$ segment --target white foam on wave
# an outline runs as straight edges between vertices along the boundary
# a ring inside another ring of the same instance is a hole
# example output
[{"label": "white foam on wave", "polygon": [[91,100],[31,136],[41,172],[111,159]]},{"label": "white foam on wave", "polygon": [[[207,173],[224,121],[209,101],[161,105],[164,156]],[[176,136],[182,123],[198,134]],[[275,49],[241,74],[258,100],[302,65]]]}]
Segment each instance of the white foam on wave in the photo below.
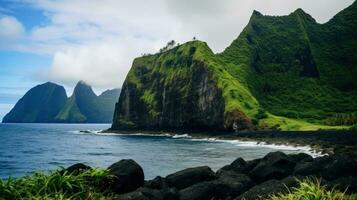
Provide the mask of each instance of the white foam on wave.
[{"label": "white foam on wave", "polygon": [[280,144],[269,144],[265,142],[249,141],[238,140],[224,139],[218,139],[213,137],[201,138],[195,138],[187,134],[175,134],[163,133],[159,134],[147,133],[119,133],[101,132],[104,130],[75,130],[69,132],[80,135],[91,134],[105,136],[135,136],[158,137],[166,137],[170,138],[194,141],[213,142],[228,143],[238,146],[243,147],[263,147],[280,150],[285,151],[290,151],[306,153],[313,157],[317,157],[321,156],[326,155],[313,149],[309,146],[290,145]]},{"label": "white foam on wave", "polygon": [[173,138],[191,138],[193,137],[187,134],[176,134],[171,137]]},{"label": "white foam on wave", "polygon": [[309,146],[292,145],[276,144],[269,144],[265,142],[250,141],[236,140],[225,139],[209,138],[188,138],[181,138],[193,141],[197,141],[214,142],[229,143],[237,146],[244,147],[262,147],[280,150],[285,151],[292,151],[297,152],[306,153],[312,156],[313,157],[317,157],[326,155],[313,149]]}]

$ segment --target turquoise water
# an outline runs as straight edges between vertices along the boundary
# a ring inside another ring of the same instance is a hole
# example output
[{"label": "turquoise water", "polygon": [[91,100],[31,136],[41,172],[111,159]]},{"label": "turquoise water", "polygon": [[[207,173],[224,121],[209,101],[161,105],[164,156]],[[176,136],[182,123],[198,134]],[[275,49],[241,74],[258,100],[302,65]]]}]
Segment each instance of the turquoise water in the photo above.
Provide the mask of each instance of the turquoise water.
[{"label": "turquoise water", "polygon": [[[242,157],[247,160],[262,157],[267,153],[272,151],[281,150],[287,153],[306,152],[308,148],[298,148],[282,146],[258,145],[254,142],[226,141],[207,139],[194,139],[190,138],[185,135],[165,136],[147,136],[139,134],[135,135],[107,134],[101,134],[97,131],[109,128],[110,124],[0,124],[0,177],[4,179],[10,176],[15,177],[25,175],[35,171],[42,170],[44,171],[56,169],[60,166],[67,167],[73,164],[80,162],[96,167],[104,168],[115,162],[125,158],[131,158],[136,161],[143,167],[146,179],[153,178],[158,175],[164,176],[173,172],[189,167],[207,165],[216,170],[223,166],[228,164],[238,157]],[[86,133],[80,132],[82,130],[90,130]]]}]

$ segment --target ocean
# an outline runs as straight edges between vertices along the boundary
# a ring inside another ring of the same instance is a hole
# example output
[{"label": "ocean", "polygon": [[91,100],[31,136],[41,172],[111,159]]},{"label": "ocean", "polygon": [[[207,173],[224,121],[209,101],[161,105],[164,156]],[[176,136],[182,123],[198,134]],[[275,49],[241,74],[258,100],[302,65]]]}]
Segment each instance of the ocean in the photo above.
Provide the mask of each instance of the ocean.
[{"label": "ocean", "polygon": [[105,168],[117,161],[130,158],[133,159],[143,167],[145,175],[145,179],[151,179],[158,175],[165,176],[169,174],[186,168],[206,165],[215,170],[230,163],[234,160],[239,157],[249,160],[262,157],[269,152],[276,151],[282,151],[286,153],[297,153],[301,152],[310,153],[315,156],[318,155],[306,147],[281,146],[261,144],[254,142],[231,140],[219,140],[212,138],[195,139],[190,137],[186,134],[178,135],[147,135],[139,133],[130,135],[126,134],[100,133],[100,131],[110,128],[110,124],[0,124],[0,178],[5,179],[12,177],[27,175],[35,171],[49,171],[72,165],[80,162],[98,168]]}]

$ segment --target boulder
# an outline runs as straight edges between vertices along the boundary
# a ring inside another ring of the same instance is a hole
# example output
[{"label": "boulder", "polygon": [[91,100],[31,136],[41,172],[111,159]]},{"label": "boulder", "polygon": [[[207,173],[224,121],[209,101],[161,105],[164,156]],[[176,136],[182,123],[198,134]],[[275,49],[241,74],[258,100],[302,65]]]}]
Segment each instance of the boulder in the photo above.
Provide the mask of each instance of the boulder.
[{"label": "boulder", "polygon": [[265,199],[274,194],[288,192],[287,186],[288,188],[292,187],[296,187],[298,184],[297,177],[290,176],[282,180],[278,180],[272,179],[262,183],[253,187],[236,198],[234,199],[237,200],[248,200]]},{"label": "boulder", "polygon": [[293,173],[297,175],[301,175],[305,176],[310,175],[320,176],[322,172],[322,171],[332,160],[330,156],[325,156],[321,157],[318,157],[313,160],[314,161],[308,162],[303,162],[297,163],[297,164],[294,169],[294,171]]},{"label": "boulder", "polygon": [[114,176],[111,186],[111,189],[115,192],[119,194],[123,193],[130,192],[144,185],[144,174],[143,170],[140,165],[135,162],[134,160],[128,159],[124,159],[117,162],[115,163],[108,168],[110,174]]},{"label": "boulder", "polygon": [[273,152],[267,154],[249,173],[249,174],[254,180],[258,182],[262,182],[271,179],[281,179],[291,174],[293,171],[295,164],[290,158],[290,157],[285,154],[281,152]]},{"label": "boulder", "polygon": [[237,196],[249,189],[255,184],[248,175],[236,173],[235,171],[222,171],[218,178],[219,179],[213,180],[221,186],[217,192],[221,197],[228,198],[232,198]]},{"label": "boulder", "polygon": [[61,171],[61,173],[67,172],[68,173],[78,173],[78,172],[87,170],[91,169],[91,167],[81,163],[77,163],[77,164],[72,165],[64,170]]},{"label": "boulder", "polygon": [[239,158],[235,160],[229,165],[227,165],[223,167],[217,171],[217,174],[219,174],[223,171],[233,171],[237,173],[244,174],[248,173],[251,170],[259,163],[260,159],[258,159],[247,161],[243,160],[245,159]]},{"label": "boulder", "polygon": [[294,161],[295,163],[304,162],[309,162],[313,161],[313,157],[311,155],[304,153],[299,153],[297,154],[293,154],[288,156],[292,159],[290,160]]},{"label": "boulder", "polygon": [[141,188],[129,193],[119,195],[114,198],[114,199],[119,200],[132,200],[130,199],[137,200],[177,200],[179,199],[179,195],[177,191],[178,190],[166,188],[168,189],[159,190],[141,187]]},{"label": "boulder", "polygon": [[144,195],[144,194],[140,192],[135,191],[133,192],[132,192],[116,196],[114,199],[115,200],[150,200],[149,198]]},{"label": "boulder", "polygon": [[205,181],[193,185],[184,189],[179,191],[180,196],[180,200],[197,200],[216,199],[222,199],[221,193],[218,191],[222,190],[222,185],[220,185],[220,183],[213,181]]},{"label": "boulder", "polygon": [[182,189],[203,181],[208,181],[212,180],[216,178],[215,174],[210,168],[206,166],[201,166],[203,167],[188,168],[184,170],[171,174],[166,177],[166,181],[170,187],[174,187],[178,189]]},{"label": "boulder", "polygon": [[114,198],[116,200],[177,200],[179,199],[179,195],[177,191],[173,189],[155,190],[156,189],[145,188],[141,187],[141,188],[129,193],[119,195]]},{"label": "boulder", "polygon": [[350,157],[345,155],[335,155],[331,158],[334,159],[325,166],[322,174],[325,179],[330,180],[336,179],[345,176],[357,176],[357,161]]},{"label": "boulder", "polygon": [[341,177],[336,179],[332,181],[330,181],[326,184],[328,189],[335,189],[339,190],[343,192],[345,191],[350,194],[352,193],[356,194],[357,192],[357,177],[347,176],[343,177]]},{"label": "boulder", "polygon": [[167,188],[168,186],[165,179],[163,177],[159,176],[158,176],[153,179],[145,182],[144,187],[150,188],[153,189],[160,189]]}]

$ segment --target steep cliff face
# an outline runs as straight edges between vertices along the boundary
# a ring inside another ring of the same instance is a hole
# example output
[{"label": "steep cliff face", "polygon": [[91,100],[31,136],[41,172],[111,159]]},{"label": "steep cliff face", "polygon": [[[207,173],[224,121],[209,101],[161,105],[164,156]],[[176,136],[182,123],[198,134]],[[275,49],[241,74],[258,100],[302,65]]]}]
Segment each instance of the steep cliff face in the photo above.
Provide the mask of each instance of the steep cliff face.
[{"label": "steep cliff face", "polygon": [[113,127],[115,129],[172,129],[176,128],[183,129],[199,129],[203,128],[224,129],[224,112],[225,108],[224,101],[221,89],[217,87],[217,82],[212,75],[212,71],[206,62],[202,60],[204,54],[208,57],[213,55],[205,43],[196,41],[175,48],[164,53],[135,59],[133,66],[128,75],[123,86],[119,101],[116,105]]},{"label": "steep cliff face", "polygon": [[189,42],[164,52],[135,59],[123,86],[123,90],[116,106],[112,129],[190,129],[249,130],[270,127],[286,130],[309,130],[339,128],[345,128],[357,122],[357,80],[357,39],[353,30],[357,30],[357,3],[355,2],[325,24],[319,24],[309,15],[300,9],[286,16],[265,16],[255,10],[248,24],[236,40],[220,54],[214,54],[205,43],[197,41]]},{"label": "steep cliff face", "polygon": [[64,105],[67,99],[66,93],[63,87],[50,82],[39,85],[31,89],[18,101],[14,107],[3,119],[3,123],[36,123],[40,122],[45,123],[55,122],[54,118],[59,111]]}]

